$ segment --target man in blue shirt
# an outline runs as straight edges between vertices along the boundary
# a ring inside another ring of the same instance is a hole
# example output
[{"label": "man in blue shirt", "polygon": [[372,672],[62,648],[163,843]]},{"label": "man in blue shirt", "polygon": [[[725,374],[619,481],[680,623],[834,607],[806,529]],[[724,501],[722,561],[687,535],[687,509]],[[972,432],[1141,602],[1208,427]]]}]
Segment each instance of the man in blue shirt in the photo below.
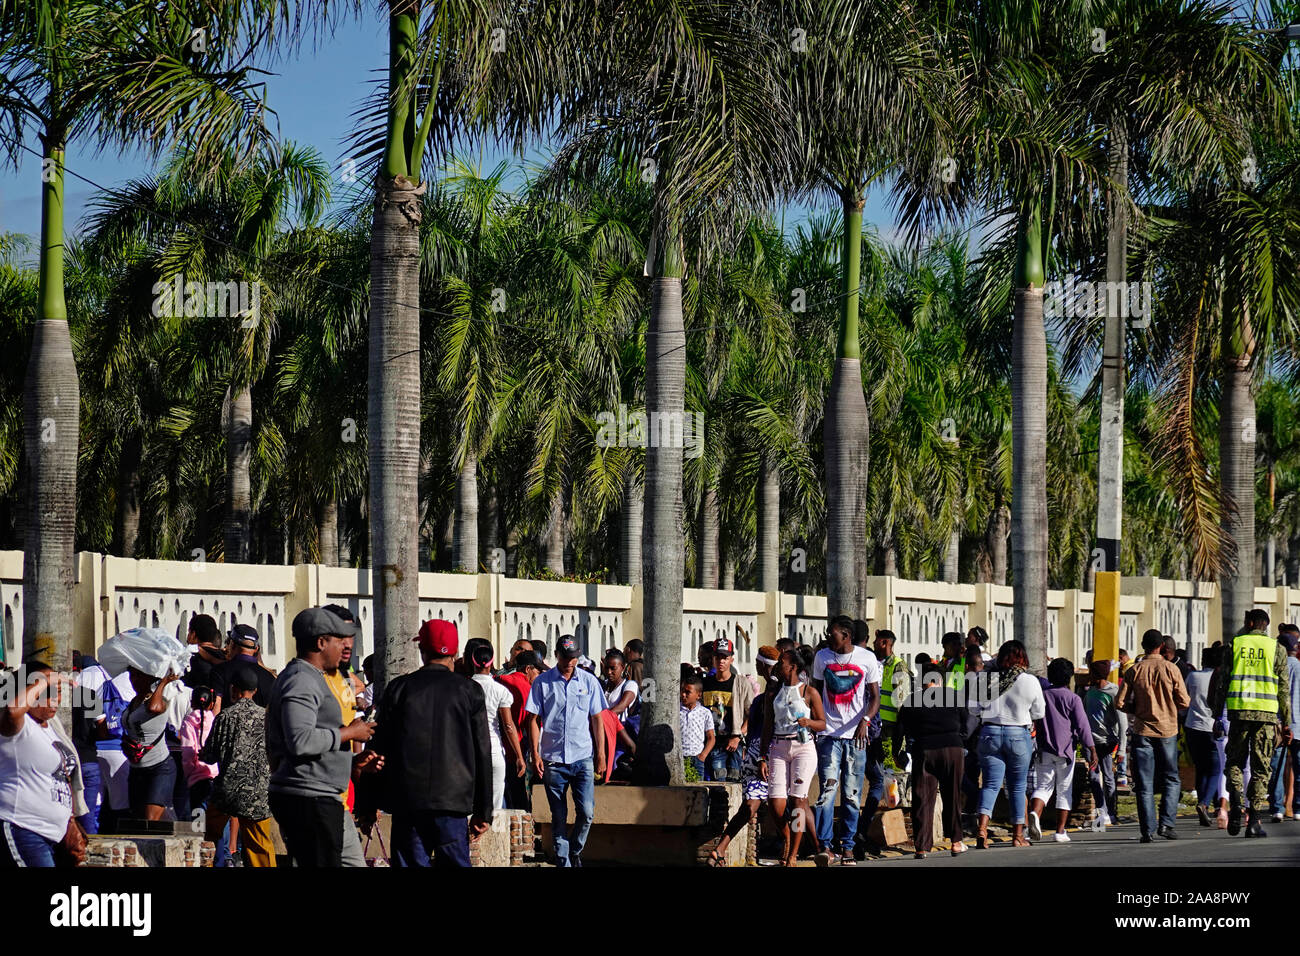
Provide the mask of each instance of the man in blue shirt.
[{"label": "man in blue shirt", "polygon": [[[559,867],[581,866],[581,855],[594,815],[594,788],[596,779],[604,775],[606,763],[601,713],[605,708],[604,692],[595,676],[576,666],[580,652],[572,636],[560,638],[556,649],[557,665],[534,679],[525,707],[527,715],[534,771],[543,781],[551,811],[554,851]],[[567,792],[572,787],[576,818],[571,828],[566,827],[568,815]]]}]

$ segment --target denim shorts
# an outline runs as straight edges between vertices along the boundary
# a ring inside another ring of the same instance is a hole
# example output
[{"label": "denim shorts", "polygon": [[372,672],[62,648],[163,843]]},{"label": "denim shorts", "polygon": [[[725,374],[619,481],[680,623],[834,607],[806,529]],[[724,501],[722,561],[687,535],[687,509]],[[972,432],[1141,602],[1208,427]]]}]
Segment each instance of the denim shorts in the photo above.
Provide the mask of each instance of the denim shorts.
[{"label": "denim shorts", "polygon": [[174,806],[174,790],[177,776],[175,762],[170,758],[152,766],[144,768],[132,764],[129,769],[128,784],[129,805],[133,814],[142,814],[144,806],[151,805],[170,807]]}]

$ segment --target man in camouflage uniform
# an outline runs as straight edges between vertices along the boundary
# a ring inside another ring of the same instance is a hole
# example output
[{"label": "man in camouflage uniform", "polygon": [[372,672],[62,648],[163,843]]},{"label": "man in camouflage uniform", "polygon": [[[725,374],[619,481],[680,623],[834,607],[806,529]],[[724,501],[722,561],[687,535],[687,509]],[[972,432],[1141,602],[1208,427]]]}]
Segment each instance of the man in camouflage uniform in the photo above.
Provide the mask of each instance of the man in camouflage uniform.
[{"label": "man in camouflage uniform", "polygon": [[[1243,795],[1243,768],[1249,758],[1252,773],[1247,811],[1246,837],[1265,837],[1259,818],[1268,812],[1269,799],[1268,788],[1271,759],[1280,734],[1283,744],[1289,743],[1290,697],[1286,649],[1269,635],[1269,618],[1266,612],[1256,609],[1246,613],[1245,627],[1236,636],[1227,640],[1223,661],[1215,676],[1210,710],[1218,718],[1226,704],[1229,718],[1228,739],[1226,747],[1227,779],[1230,803],[1228,833],[1233,836],[1241,832]],[[1216,736],[1223,736],[1222,722],[1216,718]]]}]

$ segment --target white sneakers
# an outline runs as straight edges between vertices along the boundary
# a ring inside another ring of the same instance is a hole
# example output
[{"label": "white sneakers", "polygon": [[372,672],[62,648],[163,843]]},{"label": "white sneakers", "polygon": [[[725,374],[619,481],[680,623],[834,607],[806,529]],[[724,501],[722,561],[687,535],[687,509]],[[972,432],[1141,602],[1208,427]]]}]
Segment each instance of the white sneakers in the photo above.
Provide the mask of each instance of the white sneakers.
[{"label": "white sneakers", "polygon": [[1042,839],[1042,834],[1039,817],[1037,813],[1030,811],[1028,814],[1028,819],[1027,834],[1030,840],[1034,841],[1038,841]]},{"label": "white sneakers", "polygon": [[1272,815],[1272,822],[1277,823],[1283,822],[1284,818],[1284,813],[1276,813]]},{"label": "white sneakers", "polygon": [[1101,808],[1094,814],[1090,827],[1093,832],[1103,832],[1107,826],[1111,823],[1108,812],[1105,808]]},{"label": "white sneakers", "polygon": [[1055,843],[1067,843],[1071,842],[1070,836],[1063,832],[1057,832],[1052,835]]}]

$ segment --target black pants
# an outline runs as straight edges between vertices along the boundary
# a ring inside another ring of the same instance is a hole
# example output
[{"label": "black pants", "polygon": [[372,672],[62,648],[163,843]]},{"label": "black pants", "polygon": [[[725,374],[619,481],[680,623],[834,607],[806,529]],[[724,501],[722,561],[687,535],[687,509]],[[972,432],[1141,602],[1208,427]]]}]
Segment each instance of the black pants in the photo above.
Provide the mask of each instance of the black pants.
[{"label": "black pants", "polygon": [[344,807],[338,796],[303,796],[272,792],[270,796],[270,808],[279,828],[289,855],[299,868],[341,868],[344,818]]},{"label": "black pants", "polygon": [[964,750],[957,746],[937,749],[918,751],[914,754],[913,783],[913,838],[916,851],[927,852],[933,849],[933,827],[936,792],[943,797],[943,832],[955,842],[962,839],[960,794],[965,762]]}]

